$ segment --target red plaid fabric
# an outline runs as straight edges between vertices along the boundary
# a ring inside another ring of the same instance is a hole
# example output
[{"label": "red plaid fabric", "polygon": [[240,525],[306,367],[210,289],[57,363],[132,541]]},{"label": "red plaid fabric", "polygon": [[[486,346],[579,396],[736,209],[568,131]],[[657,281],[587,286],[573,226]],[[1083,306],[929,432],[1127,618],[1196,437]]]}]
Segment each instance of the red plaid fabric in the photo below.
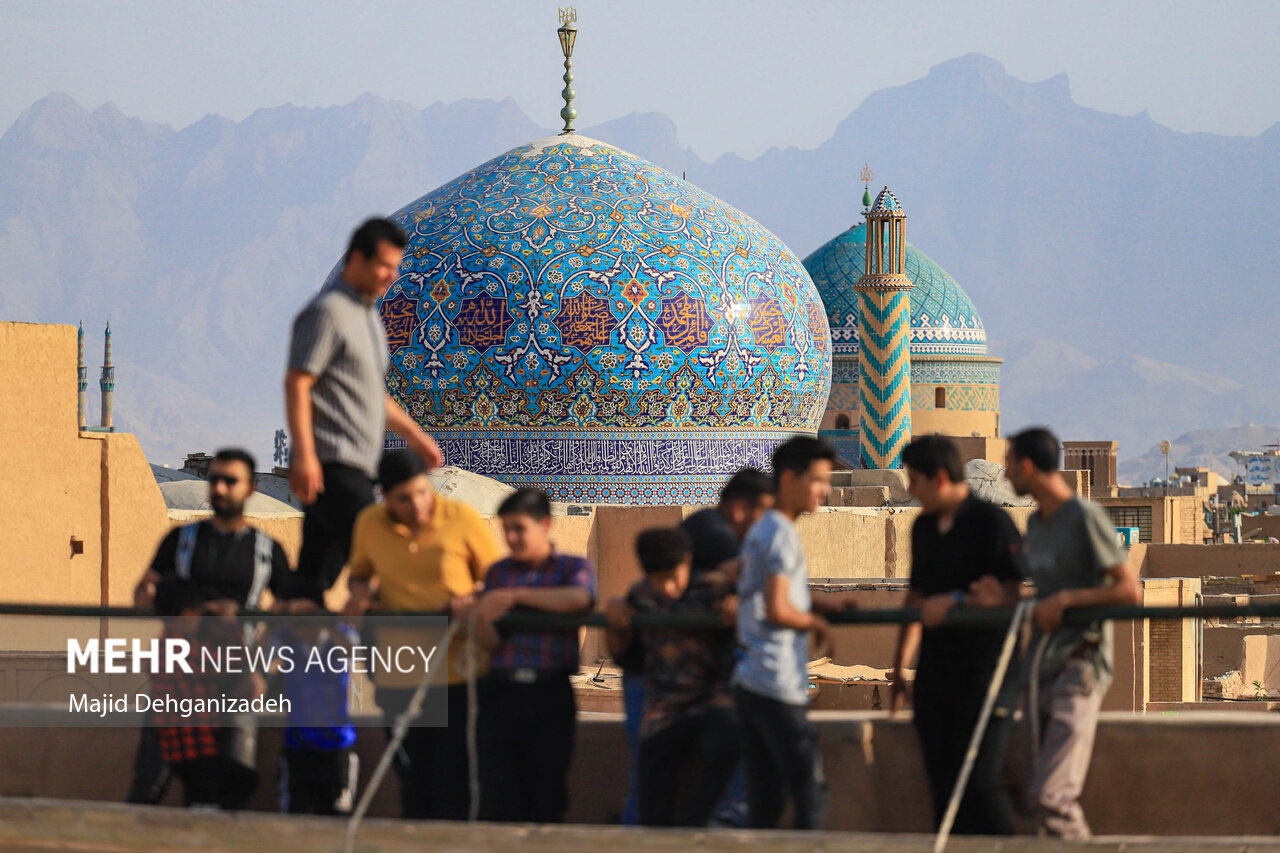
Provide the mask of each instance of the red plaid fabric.
[{"label": "red plaid fabric", "polygon": [[206,726],[189,726],[187,727],[159,727],[157,732],[163,758],[166,763],[173,764],[205,757],[215,757],[218,753],[216,740],[218,728]]},{"label": "red plaid fabric", "polygon": [[[217,734],[220,727],[220,715],[215,712],[191,712],[187,717],[182,714],[183,700],[189,700],[193,709],[198,701],[220,698],[225,677],[221,673],[202,672],[203,648],[219,644],[210,642],[211,637],[166,628],[162,635],[162,643],[169,638],[181,638],[190,643],[191,651],[188,661],[194,671],[187,674],[177,667],[175,672],[153,672],[150,695],[161,703],[154,706],[153,719],[164,760],[170,764],[218,755]],[[215,629],[214,634],[228,634],[219,638],[225,646],[228,640],[235,643],[235,632]]]}]

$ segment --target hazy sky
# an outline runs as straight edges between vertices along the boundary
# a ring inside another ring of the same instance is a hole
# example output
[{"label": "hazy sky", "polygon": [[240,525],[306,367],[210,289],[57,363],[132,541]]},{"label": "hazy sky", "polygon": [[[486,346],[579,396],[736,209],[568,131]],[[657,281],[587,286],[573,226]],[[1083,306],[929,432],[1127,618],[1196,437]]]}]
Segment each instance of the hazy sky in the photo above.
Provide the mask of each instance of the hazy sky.
[{"label": "hazy sky", "polygon": [[[1066,71],[1076,102],[1108,112],[1131,114],[1147,109],[1155,120],[1178,130],[1254,136],[1280,120],[1280,2],[1144,2],[843,0],[698,2],[693,0],[578,0],[580,34],[574,62],[580,127],[639,111],[662,111],[677,121],[682,141],[707,159],[731,150],[750,158],[771,146],[815,147],[871,92],[922,77],[932,65],[973,51],[1004,62],[1011,75],[1034,82]],[[115,0],[0,0],[0,128],[7,128],[28,105],[53,91],[65,91],[90,109],[111,101],[127,114],[182,127],[211,112],[239,120],[257,108],[290,102],[308,107],[347,103],[365,91],[423,106],[442,100],[512,97],[537,123],[558,126],[561,59],[555,36],[556,5],[532,0],[437,2],[430,0],[200,0],[119,1]]]}]

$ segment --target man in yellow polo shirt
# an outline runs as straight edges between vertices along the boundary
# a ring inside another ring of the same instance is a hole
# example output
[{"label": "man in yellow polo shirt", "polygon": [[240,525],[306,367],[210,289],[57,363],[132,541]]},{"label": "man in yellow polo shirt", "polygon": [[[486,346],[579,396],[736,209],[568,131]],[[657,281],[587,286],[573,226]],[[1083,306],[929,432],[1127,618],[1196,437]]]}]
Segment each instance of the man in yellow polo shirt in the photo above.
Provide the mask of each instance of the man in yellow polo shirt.
[{"label": "man in yellow polo shirt", "polygon": [[[441,611],[459,619],[474,602],[478,584],[491,564],[498,558],[498,549],[483,519],[469,506],[433,492],[424,461],[415,451],[399,450],[384,454],[379,465],[378,478],[384,502],[364,508],[355,521],[349,567],[347,617],[355,622],[372,605],[378,611]],[[465,736],[467,713],[466,687],[458,662],[464,645],[459,638],[450,648],[447,695],[448,727],[411,727],[394,761],[400,781],[403,818],[467,820],[470,802],[468,763]],[[377,697],[389,726],[407,704],[413,685],[393,686],[380,682]]]}]

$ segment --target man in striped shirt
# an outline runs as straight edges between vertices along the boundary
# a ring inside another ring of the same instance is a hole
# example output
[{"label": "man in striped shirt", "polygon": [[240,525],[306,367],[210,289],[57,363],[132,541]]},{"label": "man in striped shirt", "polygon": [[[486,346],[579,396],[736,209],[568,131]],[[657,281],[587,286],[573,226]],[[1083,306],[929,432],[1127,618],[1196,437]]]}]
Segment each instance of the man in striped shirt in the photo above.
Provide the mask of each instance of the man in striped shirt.
[{"label": "man in striped shirt", "polygon": [[383,451],[384,430],[395,431],[434,468],[443,462],[437,443],[387,394],[384,379],[389,360],[385,334],[376,303],[398,276],[407,238],[396,224],[386,219],[370,219],[353,233],[339,277],[310,300],[294,320],[285,383],[287,415],[292,442],[291,487],[306,509],[298,571],[331,587],[348,559],[353,523],[360,510],[373,502],[372,480]]}]

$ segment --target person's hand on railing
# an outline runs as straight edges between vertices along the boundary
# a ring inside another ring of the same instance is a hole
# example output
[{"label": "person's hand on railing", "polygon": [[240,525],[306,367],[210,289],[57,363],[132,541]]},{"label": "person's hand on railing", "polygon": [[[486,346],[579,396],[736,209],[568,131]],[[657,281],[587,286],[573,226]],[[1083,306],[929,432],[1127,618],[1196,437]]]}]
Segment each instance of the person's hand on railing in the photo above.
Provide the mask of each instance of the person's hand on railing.
[{"label": "person's hand on railing", "polygon": [[605,608],[605,616],[609,629],[621,633],[626,633],[630,631],[632,618],[635,612],[633,608],[622,598],[612,598]]},{"label": "person's hand on railing", "polygon": [[490,622],[495,622],[505,616],[516,604],[516,588],[498,588],[487,591],[480,597],[476,606],[476,612],[477,618]]},{"label": "person's hand on railing", "polygon": [[342,609],[342,621],[358,630],[362,627],[364,614],[370,609],[373,601],[372,595],[367,586],[358,586],[350,589],[348,598]]},{"label": "person's hand on railing", "polygon": [[204,603],[205,610],[219,619],[225,625],[235,624],[240,610],[239,604],[234,599],[218,599]]},{"label": "person's hand on railing", "polygon": [[998,607],[1007,604],[1008,593],[1005,585],[992,575],[984,575],[970,585],[968,594],[965,601],[966,605],[981,607]]},{"label": "person's hand on railing", "polygon": [[476,604],[476,596],[472,594],[451,597],[447,605],[447,610],[451,619],[460,620],[464,620],[468,618],[471,610]]},{"label": "person's hand on railing", "polygon": [[1041,599],[1036,603],[1032,616],[1037,626],[1044,632],[1051,632],[1056,630],[1062,625],[1063,612],[1069,606],[1065,590]]},{"label": "person's hand on railing", "polygon": [[963,603],[963,594],[956,592],[934,594],[923,599],[920,609],[922,626],[928,628],[936,627],[945,622],[947,615],[952,608],[958,604]]},{"label": "person's hand on railing", "polygon": [[151,610],[154,604],[154,600],[157,584],[162,580],[161,575],[153,570],[148,570],[144,575],[135,588],[134,595],[134,606],[141,610]]},{"label": "person's hand on railing", "polygon": [[715,604],[715,610],[720,614],[722,621],[725,626],[735,626],[739,604],[739,597],[736,595],[728,595]]}]

